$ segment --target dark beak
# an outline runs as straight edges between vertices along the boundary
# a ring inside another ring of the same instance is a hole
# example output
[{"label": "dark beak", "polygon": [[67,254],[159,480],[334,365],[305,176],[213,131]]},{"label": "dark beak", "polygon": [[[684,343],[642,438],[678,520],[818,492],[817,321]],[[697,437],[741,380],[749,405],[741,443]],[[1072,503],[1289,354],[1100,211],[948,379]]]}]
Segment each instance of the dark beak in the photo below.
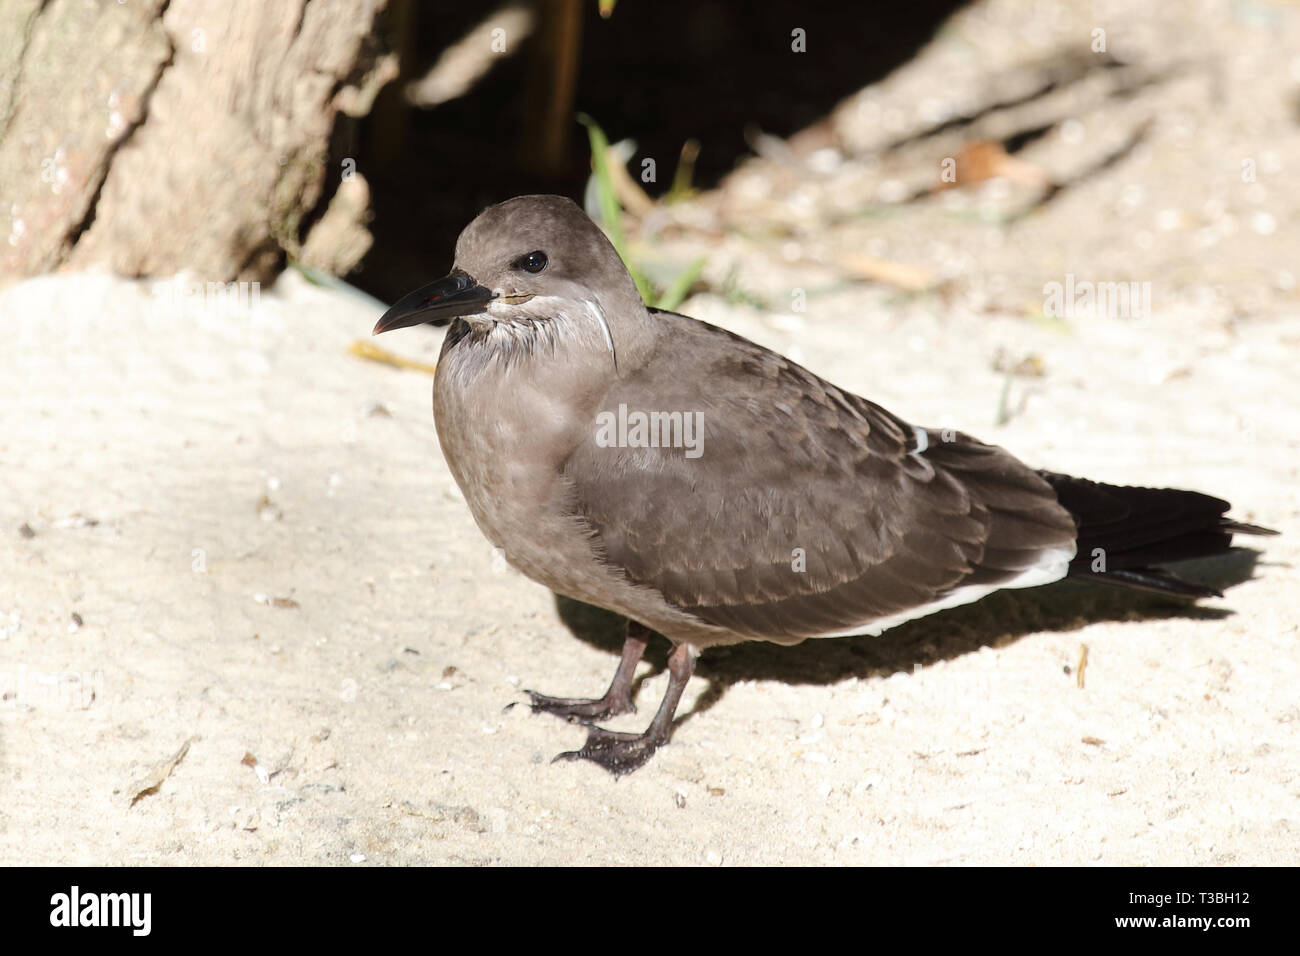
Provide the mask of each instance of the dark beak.
[{"label": "dark beak", "polygon": [[447,276],[407,294],[385,312],[376,325],[372,334],[377,334],[422,323],[445,326],[452,318],[480,313],[482,306],[495,297],[494,293],[479,284],[465,272],[456,270]]}]

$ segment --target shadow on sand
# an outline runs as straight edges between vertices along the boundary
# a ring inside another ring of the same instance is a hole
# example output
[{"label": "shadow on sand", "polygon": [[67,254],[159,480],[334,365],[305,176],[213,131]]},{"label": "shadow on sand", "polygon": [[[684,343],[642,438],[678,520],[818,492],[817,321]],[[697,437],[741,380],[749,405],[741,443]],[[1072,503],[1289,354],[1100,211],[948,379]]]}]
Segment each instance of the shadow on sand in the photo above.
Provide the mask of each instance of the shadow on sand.
[{"label": "shadow on sand", "polygon": [[[989,647],[999,647],[1043,631],[1067,632],[1096,622],[1158,619],[1217,620],[1232,616],[1232,610],[1202,606],[1182,599],[1098,584],[1064,581],[1041,588],[999,591],[973,604],[952,608],[898,626],[877,637],[863,636],[809,640],[792,648],[758,641],[709,650],[701,655],[696,673],[710,682],[692,710],[677,717],[678,724],[715,705],[733,683],[751,680],[777,680],[795,684],[832,684],[852,678],[887,677]],[[611,677],[624,639],[623,617],[555,594],[558,615],[576,637],[611,653]],[[1241,547],[1224,556],[1178,564],[1179,577],[1224,591],[1253,577],[1261,552]],[[655,669],[636,680],[633,693],[639,693],[641,682],[664,671],[667,641],[656,636],[645,658]],[[548,693],[600,694],[604,688],[548,688]],[[658,702],[640,701],[640,709],[652,713]],[[1133,627],[1133,640],[1141,640],[1141,628]]]}]

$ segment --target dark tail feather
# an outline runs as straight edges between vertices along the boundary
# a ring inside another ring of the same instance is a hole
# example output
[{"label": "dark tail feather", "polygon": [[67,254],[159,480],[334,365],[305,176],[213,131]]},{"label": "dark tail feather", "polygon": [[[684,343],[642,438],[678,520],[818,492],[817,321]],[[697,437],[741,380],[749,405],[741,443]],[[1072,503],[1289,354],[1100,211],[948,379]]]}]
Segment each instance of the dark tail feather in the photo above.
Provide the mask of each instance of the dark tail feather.
[{"label": "dark tail feather", "polygon": [[1222,592],[1216,589],[1187,582],[1166,570],[1157,568],[1111,570],[1101,575],[1086,569],[1080,572],[1071,571],[1070,576],[1081,577],[1086,575],[1104,582],[1147,591],[1166,594],[1173,593],[1194,598],[1205,597],[1223,597]]},{"label": "dark tail feather", "polygon": [[1230,533],[1258,535],[1277,535],[1281,532],[1271,529],[1246,523],[1234,521],[1225,517],[1222,520],[1221,529]]},{"label": "dark tail feather", "polygon": [[1194,597],[1223,596],[1217,590],[1183,581],[1160,564],[1225,554],[1232,549],[1232,534],[1272,535],[1278,532],[1224,517],[1230,503],[1218,498],[1186,490],[1114,486],[1048,472],[1039,472],[1056,493],[1061,505],[1072,514],[1078,527],[1077,553],[1069,568],[1069,576],[1163,593]]}]

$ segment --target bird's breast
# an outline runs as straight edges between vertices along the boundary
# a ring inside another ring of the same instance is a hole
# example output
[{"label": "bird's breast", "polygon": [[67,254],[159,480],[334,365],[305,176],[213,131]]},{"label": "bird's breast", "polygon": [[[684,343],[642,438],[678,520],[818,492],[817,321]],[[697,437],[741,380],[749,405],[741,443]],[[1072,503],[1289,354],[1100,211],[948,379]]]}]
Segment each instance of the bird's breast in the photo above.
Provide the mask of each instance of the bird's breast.
[{"label": "bird's breast", "polygon": [[479,356],[459,356],[454,349],[444,353],[435,376],[434,417],[443,454],[476,522],[493,546],[503,549],[507,560],[533,578],[554,588],[564,583],[549,579],[565,562],[554,553],[557,546],[574,551],[571,557],[589,558],[589,542],[576,519],[570,516],[563,467],[575,448],[587,437],[594,414],[571,389],[560,388],[551,376],[526,364],[482,363]]}]

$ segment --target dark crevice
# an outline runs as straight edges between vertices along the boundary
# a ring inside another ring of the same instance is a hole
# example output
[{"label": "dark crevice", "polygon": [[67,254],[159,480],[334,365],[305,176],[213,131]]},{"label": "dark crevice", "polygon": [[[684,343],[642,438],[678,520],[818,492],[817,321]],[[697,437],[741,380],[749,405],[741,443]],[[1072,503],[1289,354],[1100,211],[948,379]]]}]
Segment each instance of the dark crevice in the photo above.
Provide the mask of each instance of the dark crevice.
[{"label": "dark crevice", "polygon": [[289,46],[293,45],[300,35],[304,24],[307,7],[310,5],[310,0],[305,0],[300,8],[298,17],[293,29]]},{"label": "dark crevice", "polygon": [[174,41],[163,25],[163,18],[170,4],[167,0],[158,11],[157,22],[168,47],[167,55],[141,96],[142,101],[138,119],[129,125],[120,138],[111,147],[101,162],[102,174],[91,196],[86,213],[82,220],[70,230],[62,251],[61,260],[66,260],[85,233],[94,224],[101,195],[111,171],[114,158],[118,153],[133,137],[136,132],[148,119],[152,98],[168,68],[173,65],[176,51]]},{"label": "dark crevice", "polygon": [[[1153,75],[1107,56],[1084,59],[1063,52],[1059,58],[1060,62],[1051,67],[1051,75],[1033,89],[1023,94],[990,101],[972,112],[955,116],[891,142],[881,151],[888,154],[944,134],[972,126],[988,116],[1031,104],[1056,92],[1077,84],[1099,70],[1123,70],[1129,73],[1116,88],[1108,92],[1108,96],[1114,98],[1131,97],[1144,88],[1168,80],[1174,71]],[[1013,137],[1004,142],[1008,152],[1016,151],[1011,146]]]},{"label": "dark crevice", "polygon": [[[234,281],[245,281],[246,276],[253,276],[259,281],[279,274],[287,266],[287,253],[274,237],[268,237],[247,246],[244,256],[234,271]],[[275,264],[270,267],[254,268],[255,264],[264,257]]]},{"label": "dark crevice", "polygon": [[1029,215],[1040,211],[1066,189],[1073,188],[1109,169],[1128,157],[1149,134],[1153,121],[1148,119],[1135,129],[1128,139],[1116,149],[1100,158],[1086,169],[1065,182],[1052,182],[1036,203],[1012,217],[1010,222],[1015,222]]},{"label": "dark crevice", "polygon": [[[1109,57],[1085,59],[1073,54],[1063,54],[1050,68],[1052,76],[1029,93],[991,102],[972,112],[948,119],[918,132],[908,134],[883,148],[885,154],[894,153],[906,147],[913,147],[947,133],[963,131],[966,141],[975,142],[983,139],[978,130],[968,129],[992,114],[1032,104],[1052,93],[1080,82],[1097,70],[1123,70],[1118,85],[1106,92],[1107,99],[1129,99],[1142,90],[1167,81],[1186,71],[1186,66],[1175,66],[1160,72],[1152,73]],[[1099,158],[1071,179],[1046,183],[1038,199],[1009,218],[1006,223],[1011,224],[1039,211],[1063,192],[1110,168],[1127,157],[1149,132],[1151,119],[1138,126],[1119,148]],[[996,140],[1008,155],[1014,155],[1057,130],[1067,115],[1061,115],[1057,119],[1023,127]],[[933,185],[928,184],[917,187],[891,205],[901,205],[928,200],[936,194]]]},{"label": "dark crevice", "polygon": [[[1067,180],[1047,182],[1037,200],[1007,218],[1006,223],[1010,225],[1040,211],[1067,189],[1073,188],[1122,161],[1145,139],[1153,122],[1148,119],[1134,130],[1128,139],[1116,149],[1099,158],[1085,169]],[[1050,133],[1059,127],[1059,121],[1024,130],[1010,135],[999,141],[1006,153],[1013,154]],[[890,205],[902,205],[929,200],[935,196],[935,189],[930,185],[922,185]]]},{"label": "dark crevice", "polygon": [[[296,239],[301,243],[305,243],[310,231],[325,215],[342,182],[342,163],[346,158],[356,159],[360,150],[361,119],[336,109],[323,161],[325,166],[318,198],[311,208],[304,212],[298,223]],[[342,89],[348,86],[362,87],[385,51],[376,39],[379,27],[377,20],[372,23],[371,32],[360,39],[360,51],[348,73],[336,79],[325,102],[332,103]]]},{"label": "dark crevice", "polygon": [[1061,87],[1059,80],[1049,80],[1027,93],[1011,98],[992,101],[973,112],[952,117],[935,125],[918,131],[889,144],[881,151],[886,154],[897,152],[922,141],[936,137],[948,132],[970,126],[982,119],[997,112],[1008,110],[1031,103],[1048,95]]},{"label": "dark crevice", "polygon": [[342,163],[344,159],[356,157],[358,120],[339,111],[335,116],[323,161],[324,169],[319,195],[313,206],[304,212],[298,224],[296,239],[301,243],[305,243],[311,231],[323,218],[342,183]]},{"label": "dark crevice", "polygon": [[1031,144],[1041,139],[1057,128],[1059,123],[1053,122],[1028,129],[1022,130],[1005,138],[1002,143],[1003,147],[1008,154],[1015,154]]}]

